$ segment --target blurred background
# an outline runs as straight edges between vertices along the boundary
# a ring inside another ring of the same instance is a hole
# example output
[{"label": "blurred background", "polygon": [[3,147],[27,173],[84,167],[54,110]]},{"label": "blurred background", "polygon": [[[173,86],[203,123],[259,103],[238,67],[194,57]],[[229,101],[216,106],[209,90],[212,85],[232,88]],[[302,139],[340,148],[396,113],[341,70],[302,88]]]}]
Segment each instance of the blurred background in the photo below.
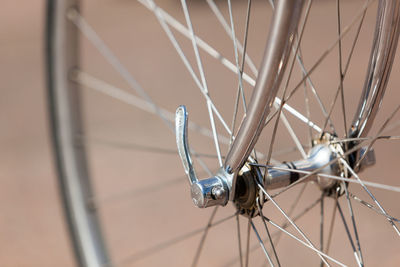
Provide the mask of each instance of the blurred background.
[{"label": "blurred background", "polygon": [[73,266],[73,260],[62,218],[62,212],[57,194],[56,179],[50,147],[46,105],[46,95],[44,61],[44,41],[45,1],[22,1],[18,2],[6,0],[2,2],[3,8],[0,12],[0,69],[1,90],[0,111],[1,130],[0,137],[1,150],[0,155],[0,247],[0,266]]},{"label": "blurred background", "polygon": [[[0,266],[74,266],[74,261],[67,234],[59,198],[47,119],[44,50],[45,0],[21,1],[3,0],[0,15],[0,229]],[[84,90],[86,133],[94,140],[88,146],[96,193],[108,202],[101,206],[102,219],[112,257],[125,266],[156,266],[167,262],[173,266],[189,266],[200,237],[195,237],[150,257],[142,257],[141,252],[164,240],[169,240],[180,233],[206,225],[211,211],[194,209],[188,196],[188,188],[178,155],[158,154],[128,149],[129,145],[146,144],[163,149],[175,149],[174,138],[161,121],[142,111],[138,111],[98,93]],[[193,121],[208,126],[204,103],[199,104],[201,96],[174,50],[152,14],[136,1],[119,0],[86,1],[82,8],[87,20],[144,87],[155,102],[173,112],[179,104],[186,104]],[[400,263],[399,242],[390,226],[385,220],[366,208],[354,203],[357,207],[360,232],[368,266],[396,266]],[[315,1],[302,48],[306,66],[310,67],[324,50],[337,37],[335,1]],[[349,69],[346,96],[349,114],[355,110],[360,87],[363,83],[375,19],[375,10],[367,14],[364,27],[369,30],[361,33],[354,60]],[[231,44],[218,22],[203,1],[188,1],[192,10],[197,32],[233,63],[235,59]],[[205,251],[199,266],[240,266],[231,261],[237,251],[235,224],[233,220],[221,228],[223,233],[214,232]],[[228,94],[226,88],[237,88],[237,78],[211,59],[202,54],[212,94],[223,115],[230,121],[234,94]],[[249,37],[249,52],[258,67],[265,42],[271,11],[266,0],[253,1],[252,28]],[[366,179],[372,181],[399,186],[397,167],[400,157],[394,143],[382,143],[376,150],[378,162],[376,168],[365,172],[367,178],[376,178],[383,175],[385,179]],[[82,64],[87,72],[127,90],[127,85],[105,61],[87,40],[82,37]],[[321,90],[321,97],[328,106],[337,85],[337,50],[320,70],[316,71],[313,81]],[[283,260],[287,266],[319,264],[319,259],[306,249],[292,250],[293,240],[282,238],[281,250],[283,255],[289,250],[291,255]],[[377,120],[381,124],[399,102],[400,91],[399,59],[398,55],[388,87],[390,96],[385,99],[385,106]],[[145,187],[154,185],[161,181],[176,181],[180,176],[183,182],[176,182],[174,189],[168,188],[159,194],[133,196],[128,189],[133,186]],[[372,190],[392,216],[399,217],[398,194],[391,192]],[[345,241],[332,244],[332,253],[348,252],[341,258],[355,266],[343,225],[334,230]],[[319,208],[298,222],[313,239],[318,240]],[[347,25],[364,1],[345,1],[342,7],[343,25]],[[212,141],[197,134],[191,134],[191,143],[201,152],[214,153]],[[184,19],[179,2],[168,0],[157,3],[183,23]],[[246,7],[246,1],[233,1],[233,8],[237,15],[237,36],[242,36],[245,16],[237,11]],[[284,151],[293,146],[287,133],[281,133],[277,139],[276,151]],[[304,201],[311,203],[319,191],[315,186],[309,186]],[[299,110],[305,112],[303,92],[298,99],[294,98],[291,104]],[[277,153],[277,160],[297,159],[300,154],[289,149],[289,154],[281,157]],[[191,43],[180,35],[176,35],[184,50],[191,51]],[[260,250],[251,266],[262,266],[263,258]],[[343,48],[347,57],[353,36],[344,40]],[[269,143],[268,129],[259,146],[265,150]],[[288,208],[293,200],[293,194],[279,201]],[[225,1],[216,1],[227,19],[228,15]],[[233,206],[217,215],[218,219],[233,213]],[[215,159],[205,159],[211,170],[217,169]],[[308,139],[308,131],[303,131],[299,136],[305,144]],[[304,129],[301,124],[290,118],[295,130]],[[353,192],[367,199],[365,192],[356,187]],[[274,208],[266,207],[268,214],[278,216]],[[320,124],[323,120],[320,114],[312,118]],[[332,203],[327,203],[327,225]],[[188,60],[195,66],[194,56],[188,53]],[[297,70],[292,85],[302,76]],[[242,220],[243,239],[245,235],[246,221]],[[340,122],[340,113],[333,115],[333,119]],[[250,95],[250,86],[246,85],[246,97]],[[190,86],[194,93],[183,93]],[[254,234],[251,239],[252,244],[257,244]],[[311,110],[318,114],[318,106]],[[124,149],[115,148],[125,143]],[[391,134],[395,135],[400,131],[395,129]],[[400,120],[399,114],[392,122]],[[143,203],[149,204],[151,208],[145,207]],[[343,132],[341,124],[338,129]]]}]

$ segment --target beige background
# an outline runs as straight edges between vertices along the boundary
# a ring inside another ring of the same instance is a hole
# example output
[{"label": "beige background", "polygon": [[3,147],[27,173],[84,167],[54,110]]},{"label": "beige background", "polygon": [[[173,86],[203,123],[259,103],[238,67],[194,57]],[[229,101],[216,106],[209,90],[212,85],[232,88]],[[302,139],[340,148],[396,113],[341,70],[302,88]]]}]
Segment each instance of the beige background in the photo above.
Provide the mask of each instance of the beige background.
[{"label": "beige background", "polygon": [[[59,201],[49,139],[46,105],[44,62],[44,1],[21,1],[3,0],[0,15],[0,266],[70,266],[74,264],[66,233]],[[96,9],[88,13],[88,20],[95,25],[101,34],[112,40],[118,33],[127,36],[126,42],[109,41],[125,64],[133,70],[139,61],[138,79],[154,90],[149,92],[158,103],[170,98],[171,92],[182,90],[190,80],[171,47],[160,45],[166,40],[164,35],[150,31],[158,26],[154,19],[146,20],[148,13],[136,3],[132,4],[127,1],[118,1],[112,6],[110,1],[99,1]],[[173,231],[201,226],[207,222],[209,211],[199,211],[193,208],[187,196],[187,185],[180,183],[177,189],[169,189],[160,196],[149,195],[122,203],[106,206],[102,212],[113,255],[119,259],[145,248],[154,241],[168,239],[174,236]],[[132,177],[140,176],[143,186],[155,184],[159,179],[173,179],[183,174],[180,164],[176,157],[146,153],[123,151],[93,146],[93,165],[96,169],[95,174],[99,177],[94,184],[101,194],[108,195],[123,190],[132,184]],[[161,130],[162,124],[158,122],[154,125],[148,122],[152,117],[142,113],[133,113],[128,107],[112,105],[111,113],[106,98],[89,92],[94,100],[87,101],[88,117],[92,119],[89,132],[95,136],[117,138],[138,143],[150,143],[154,146],[174,148],[173,138],[167,131]],[[399,262],[399,242],[386,222],[363,207],[359,210],[364,253],[377,253],[373,257],[365,256],[371,265],[397,266]],[[188,266],[193,256],[193,250],[198,242],[198,237],[149,259],[130,263],[134,267],[168,263],[177,266]],[[389,172],[385,180],[369,179],[376,181],[399,186],[397,168],[399,160],[398,150],[392,144],[382,145],[377,153],[379,161],[377,168],[365,175],[372,178]],[[336,26],[323,13],[324,7],[333,10],[334,5],[327,1],[316,3],[315,21],[326,19],[326,25],[311,22],[311,28],[321,37],[321,41],[309,40],[302,53],[310,57],[309,66],[315,59],[323,48],[324,34]],[[210,241],[209,258],[203,259],[203,266],[220,266],[237,251],[235,240],[217,232]],[[126,87],[89,45],[85,43],[84,48],[88,69],[96,75],[109,75],[109,80]],[[282,242],[282,254],[289,250],[290,257],[284,257],[284,263],[291,265],[305,265],[318,263],[318,259],[306,250],[292,251],[291,243],[287,240]],[[180,103],[188,103],[193,120],[207,125],[196,110],[201,95],[180,96],[166,107],[172,110]],[[398,62],[394,67],[392,78],[389,85],[391,95],[385,103],[389,107],[382,112],[387,115],[399,101],[399,93],[395,91],[400,85]],[[373,190],[393,216],[399,217],[398,195],[379,190]],[[209,12],[199,3],[197,19],[203,26],[199,33],[211,36],[222,34],[207,31],[216,25]],[[365,69],[357,66],[367,59],[369,44],[366,37],[360,41],[358,60],[350,72],[355,77],[361,77]],[[332,87],[333,71],[328,64],[316,79],[320,86]],[[314,211],[302,224],[307,233],[318,228],[318,211]],[[142,17],[147,26],[126,24],[122,27],[113,21],[117,19],[132,19]],[[261,53],[264,40],[255,38],[250,45],[256,56]],[[333,245],[333,251],[349,249],[344,230],[339,228],[336,233],[346,241],[343,249],[340,244]],[[210,83],[221,87],[227,84],[236,85],[231,81],[219,81],[210,73]],[[213,151],[209,141],[200,139],[199,151]],[[164,6],[179,15],[179,10],[173,1],[164,1]],[[226,94],[215,93],[216,101],[223,105],[229,100]],[[132,48],[136,42],[143,42],[147,51],[139,51]],[[212,44],[223,51],[228,40]],[[346,5],[343,13],[352,13],[353,1],[349,1],[349,9]],[[235,224],[232,220],[224,229],[234,232]],[[278,140],[278,147],[285,148],[285,136]],[[345,262],[355,263],[351,253],[347,253]],[[138,38],[132,33],[134,29],[142,30],[142,37]],[[143,200],[152,205],[150,210],[141,207]],[[147,62],[149,51],[154,53],[154,62]],[[350,86],[357,87],[364,81],[359,78]],[[368,19],[365,27],[369,29],[375,20]],[[259,27],[266,27],[268,21],[259,20]],[[351,104],[356,94],[351,91],[348,96]],[[151,226],[152,232],[142,232],[145,226]],[[328,90],[323,93],[324,100],[331,96]],[[255,6],[264,6],[264,1],[256,1]],[[174,209],[177,203],[182,204],[184,208]],[[302,102],[294,102],[295,106],[302,108]],[[155,73],[162,73],[159,79],[154,79]],[[252,263],[258,267],[262,261],[257,260]],[[266,211],[275,214],[273,208],[269,207]],[[313,201],[314,197],[307,195],[306,200]],[[141,237],[139,244],[131,242]],[[254,11],[260,20],[261,12]],[[366,200],[361,190],[355,189]],[[309,190],[315,194],[318,190],[314,188]],[[146,220],[141,217],[150,216],[151,220]],[[350,105],[349,109],[354,110],[356,105]],[[179,219],[177,223],[171,220],[175,217]],[[188,41],[183,47],[190,48]],[[383,122],[385,115],[377,120]],[[283,199],[284,205],[291,202]],[[176,70],[169,74],[165,70]],[[212,62],[204,61],[212,67]]]}]

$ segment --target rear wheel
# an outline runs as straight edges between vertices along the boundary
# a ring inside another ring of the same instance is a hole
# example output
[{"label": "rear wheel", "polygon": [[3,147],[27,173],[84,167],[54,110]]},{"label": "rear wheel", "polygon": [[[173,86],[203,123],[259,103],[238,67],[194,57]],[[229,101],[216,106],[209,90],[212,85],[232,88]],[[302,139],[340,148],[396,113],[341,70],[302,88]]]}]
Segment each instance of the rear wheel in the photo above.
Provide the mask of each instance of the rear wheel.
[{"label": "rear wheel", "polygon": [[[399,118],[395,90],[378,115],[381,97],[386,88],[397,44],[399,6],[395,1],[360,1],[356,2],[332,1],[322,3],[305,0],[297,35],[292,37],[293,47],[274,105],[252,154],[262,172],[267,165],[305,158],[312,147],[325,138],[330,145],[338,144],[345,155],[343,177],[318,177],[332,180],[344,190],[339,195],[304,183],[288,188],[267,189],[269,196],[277,196],[263,204],[262,216],[251,218],[242,208],[249,207],[258,211],[253,192],[241,190],[241,210],[231,205],[203,210],[193,209],[189,196],[189,188],[176,152],[173,130],[174,109],[184,102],[190,113],[190,139],[197,165],[203,168],[201,177],[213,175],[224,160],[242,119],[249,108],[247,104],[258,73],[257,67],[260,61],[273,8],[262,1],[216,3],[212,1],[188,3],[186,16],[176,1],[154,2],[145,0],[137,2],[77,1],[47,1],[47,60],[51,125],[61,192],[67,220],[78,261],[81,266],[134,265],[202,265],[221,266],[274,265],[336,263],[349,265],[378,264],[394,262],[398,245],[396,202],[398,192],[395,163],[399,158],[396,147],[396,130]],[[359,154],[346,152],[361,145],[375,147],[378,167],[365,170],[366,181],[357,175]],[[254,187],[251,179],[238,181],[239,189]],[[364,88],[365,103],[355,107],[361,91],[354,88]],[[367,57],[369,46],[362,43],[374,43],[371,59]],[[191,39],[191,23],[195,34],[203,39]],[[280,105],[279,99],[286,99],[281,113]],[[199,106],[200,98],[208,99],[205,103]],[[352,122],[350,114],[357,114]]]}]

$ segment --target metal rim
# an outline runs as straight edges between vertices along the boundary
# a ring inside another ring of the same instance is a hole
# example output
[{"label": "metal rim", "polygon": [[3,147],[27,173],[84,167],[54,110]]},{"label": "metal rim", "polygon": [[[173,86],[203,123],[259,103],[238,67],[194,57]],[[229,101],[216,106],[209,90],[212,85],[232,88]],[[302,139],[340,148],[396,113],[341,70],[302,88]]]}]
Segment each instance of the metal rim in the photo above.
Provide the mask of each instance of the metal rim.
[{"label": "metal rim", "polygon": [[79,89],[77,84],[70,81],[70,70],[79,66],[78,41],[78,35],[75,27],[64,18],[70,8],[78,8],[78,1],[55,1],[49,0],[47,4],[46,21],[46,52],[49,111],[53,144],[59,183],[59,191],[62,197],[66,219],[77,261],[80,266],[106,266],[109,261],[102,235],[96,207],[84,200],[90,199],[93,195],[87,167],[84,143],[77,146],[76,133],[82,133],[82,125],[80,111]]},{"label": "metal rim", "polygon": [[[49,101],[52,129],[53,143],[57,160],[57,167],[60,179],[60,190],[63,196],[66,213],[69,222],[69,226],[74,242],[75,251],[80,264],[84,266],[100,266],[107,265],[109,261],[102,237],[95,207],[86,202],[82,199],[90,199],[92,195],[89,177],[86,162],[86,158],[83,143],[76,149],[76,141],[72,136],[82,131],[79,110],[79,98],[78,89],[71,90],[67,93],[66,87],[73,88],[78,86],[69,80],[68,70],[78,66],[77,31],[71,23],[65,23],[64,16],[70,7],[77,8],[77,3],[73,1],[48,1],[47,12],[47,65],[48,69]],[[377,35],[379,40],[373,42],[379,44],[386,40],[390,40],[384,44],[373,49],[371,60],[378,58],[374,51],[379,53],[385,49],[389,49],[385,60],[378,61],[384,70],[379,72],[380,77],[385,77],[379,87],[378,93],[374,93],[373,101],[367,100],[364,96],[360,101],[368,101],[374,103],[368,111],[367,119],[362,123],[352,123],[365,127],[367,121],[370,126],[375,113],[384,91],[390,71],[390,67],[394,57],[398,35],[397,25],[393,30],[382,30],[389,26],[389,22],[398,21],[398,12],[394,12],[388,20],[387,10],[398,10],[398,4],[393,1],[381,1],[381,5],[389,8],[380,8],[380,17],[386,18],[377,24],[376,32],[383,32],[388,34]],[[258,134],[249,140],[250,145],[244,145],[248,155],[251,151]],[[239,149],[236,156],[242,158],[235,166],[239,167],[243,161],[243,149]],[[72,52],[64,50],[63,43],[68,35],[68,48],[73,48]],[[365,86],[363,95],[371,95],[367,91],[371,89]],[[361,113],[355,117],[365,117],[365,108]],[[254,117],[251,121],[259,122]],[[268,114],[264,115],[262,121]],[[368,72],[376,73],[372,70]]]}]

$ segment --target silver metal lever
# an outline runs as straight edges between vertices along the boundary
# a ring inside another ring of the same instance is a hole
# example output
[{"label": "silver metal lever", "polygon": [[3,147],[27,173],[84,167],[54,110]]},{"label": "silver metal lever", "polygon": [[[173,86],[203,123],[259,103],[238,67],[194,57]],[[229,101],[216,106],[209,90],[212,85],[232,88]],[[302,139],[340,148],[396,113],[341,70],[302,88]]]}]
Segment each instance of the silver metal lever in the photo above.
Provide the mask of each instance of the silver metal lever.
[{"label": "silver metal lever", "polygon": [[186,109],[186,107],[182,105],[177,108],[176,112],[175,121],[175,125],[176,141],[179,155],[180,155],[184,168],[185,172],[188,176],[190,185],[198,182],[198,180],[194,169],[190,151],[189,149],[187,127],[188,129],[188,115]]},{"label": "silver metal lever", "polygon": [[227,178],[224,171],[220,170],[216,176],[198,181],[195,171],[188,142],[188,134],[187,130],[188,126],[188,114],[185,106],[179,106],[176,111],[175,120],[175,127],[176,141],[180,157],[191,186],[191,194],[194,204],[198,207],[203,208],[218,205],[224,205],[228,202],[229,196],[230,183]]}]

